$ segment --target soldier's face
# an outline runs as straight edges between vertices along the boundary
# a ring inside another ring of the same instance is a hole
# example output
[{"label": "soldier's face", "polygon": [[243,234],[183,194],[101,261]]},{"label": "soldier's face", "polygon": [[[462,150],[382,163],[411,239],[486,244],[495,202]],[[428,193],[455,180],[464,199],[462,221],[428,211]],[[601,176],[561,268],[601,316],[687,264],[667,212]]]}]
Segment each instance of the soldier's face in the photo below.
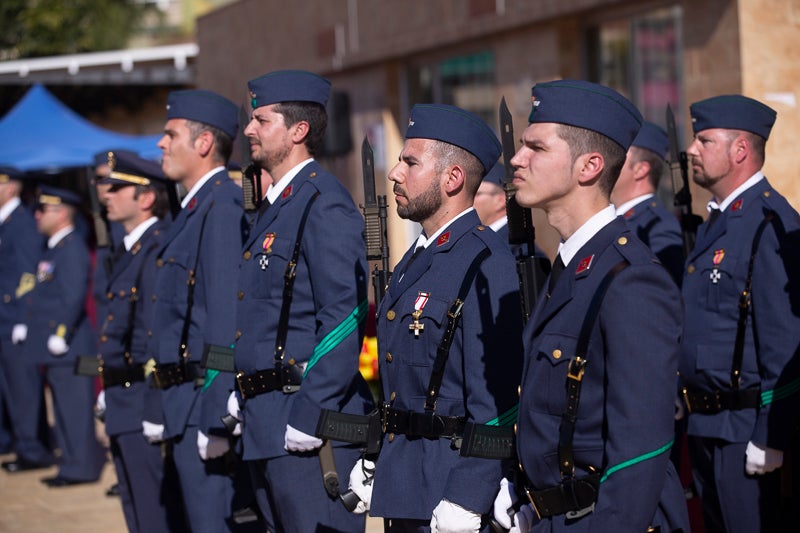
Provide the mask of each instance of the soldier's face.
[{"label": "soldier's face", "polygon": [[162,170],[169,179],[176,181],[181,181],[192,174],[192,170],[198,158],[195,148],[195,143],[192,139],[190,130],[185,119],[176,118],[168,120],[164,129],[164,134],[157,145],[162,150]]},{"label": "soldier's face", "polygon": [[407,139],[405,143],[398,162],[389,174],[390,181],[394,182],[393,190],[399,217],[417,222],[421,222],[429,218],[441,207],[442,201],[441,197],[440,174],[437,170],[436,160],[432,153],[432,141],[425,139]]},{"label": "soldier's face", "polygon": [[123,223],[129,220],[133,220],[138,215],[138,208],[137,201],[134,197],[135,190],[135,186],[113,185],[108,188],[104,195],[107,211],[108,220]]},{"label": "soldier's face", "polygon": [[522,207],[540,207],[546,210],[568,195],[571,190],[578,185],[574,176],[572,159],[569,146],[558,134],[558,123],[534,123],[527,126],[522,135],[522,145],[510,161],[515,168],[513,184],[517,201]]},{"label": "soldier's face", "polygon": [[732,153],[733,140],[729,130],[719,129],[706,129],[697,133],[693,141],[686,150],[689,158],[693,173],[693,179],[695,183],[704,188],[712,187],[733,170]]},{"label": "soldier's face", "polygon": [[285,123],[283,115],[275,112],[275,103],[254,109],[251,119],[244,131],[250,143],[251,158],[269,173],[273,173],[289,156],[293,145],[290,132]]},{"label": "soldier's face", "polygon": [[66,207],[60,205],[40,205],[35,212],[35,216],[38,231],[45,236],[49,237],[56,233],[60,227],[64,219]]}]

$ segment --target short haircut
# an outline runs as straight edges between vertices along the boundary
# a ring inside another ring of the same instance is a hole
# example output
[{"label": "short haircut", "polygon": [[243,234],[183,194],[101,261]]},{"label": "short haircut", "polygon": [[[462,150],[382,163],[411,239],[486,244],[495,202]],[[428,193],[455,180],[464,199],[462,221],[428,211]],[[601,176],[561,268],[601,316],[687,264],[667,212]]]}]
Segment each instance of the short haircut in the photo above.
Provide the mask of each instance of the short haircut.
[{"label": "short haircut", "polygon": [[209,131],[212,135],[214,140],[215,152],[215,159],[222,164],[227,164],[233,149],[233,139],[219,128],[200,122],[188,119],[185,119],[191,136],[191,140],[194,141],[204,132]]},{"label": "short haircut", "polygon": [[757,134],[742,130],[729,130],[727,137],[730,144],[741,135],[746,138],[751,146],[751,150],[759,160],[759,166],[763,165],[765,158],[765,151],[766,139]]},{"label": "short haircut", "polygon": [[434,140],[431,151],[437,160],[435,170],[438,175],[444,171],[446,167],[457,164],[465,170],[466,174],[465,181],[466,185],[466,189],[470,197],[474,197],[486,172],[483,165],[477,157],[470,152],[458,146],[442,141]]},{"label": "short haircut", "polygon": [[654,189],[657,189],[660,181],[667,172],[668,167],[664,159],[654,152],[648,149],[632,145],[630,150],[632,163],[641,162],[645,162],[649,164],[650,170],[648,177],[648,181]]},{"label": "short haircut", "polygon": [[309,131],[305,139],[305,145],[310,155],[315,156],[321,152],[328,123],[328,117],[325,107],[318,103],[312,102],[283,102],[276,104],[274,110],[275,112],[283,115],[285,126],[289,127],[299,122],[304,121],[309,124]]},{"label": "short haircut", "polygon": [[[134,199],[138,198],[140,194],[151,190],[155,194],[155,199],[151,211],[152,215],[162,219],[166,216],[169,210],[169,201],[167,193],[163,188],[144,185],[135,185],[134,194]],[[170,184],[167,186],[175,186]]]},{"label": "short haircut", "polygon": [[597,152],[601,154],[604,160],[604,167],[599,177],[599,187],[609,198],[626,158],[626,150],[616,142],[602,134],[583,128],[563,124],[559,124],[557,135],[569,145],[573,165],[579,156],[592,152]]}]

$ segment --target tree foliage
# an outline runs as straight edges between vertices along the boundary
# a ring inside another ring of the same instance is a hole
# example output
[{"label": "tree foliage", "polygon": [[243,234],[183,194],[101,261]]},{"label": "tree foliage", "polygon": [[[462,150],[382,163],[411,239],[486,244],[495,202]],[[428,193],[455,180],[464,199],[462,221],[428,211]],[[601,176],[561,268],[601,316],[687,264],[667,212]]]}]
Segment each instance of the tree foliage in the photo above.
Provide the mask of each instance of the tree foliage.
[{"label": "tree foliage", "polygon": [[146,8],[140,3],[129,0],[1,0],[0,5],[0,59],[9,59],[79,53],[125,48],[129,38],[135,33]]}]

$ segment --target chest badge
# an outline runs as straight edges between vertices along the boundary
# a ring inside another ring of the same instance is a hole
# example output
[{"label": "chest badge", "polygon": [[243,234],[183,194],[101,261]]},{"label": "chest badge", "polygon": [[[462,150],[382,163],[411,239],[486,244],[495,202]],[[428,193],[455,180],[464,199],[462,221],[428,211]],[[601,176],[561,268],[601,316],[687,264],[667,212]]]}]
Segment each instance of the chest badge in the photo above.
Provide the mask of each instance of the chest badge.
[{"label": "chest badge", "polygon": [[48,261],[40,261],[37,268],[37,273],[36,278],[38,282],[43,282],[51,280],[53,277],[55,266],[52,262]]},{"label": "chest badge", "polygon": [[260,270],[264,271],[268,268],[269,262],[269,258],[267,254],[271,253],[271,247],[275,239],[275,233],[267,233],[262,243],[262,248],[264,252],[260,254],[259,261]]},{"label": "chest badge", "polygon": [[721,275],[719,271],[719,265],[723,260],[725,256],[725,252],[724,249],[714,250],[714,254],[712,260],[713,267],[709,275],[709,279],[711,280],[712,284],[718,284],[719,280],[721,279]]},{"label": "chest badge", "polygon": [[413,323],[409,325],[409,330],[414,332],[414,337],[419,337],[420,333],[424,330],[424,324],[420,323],[419,320],[422,314],[423,310],[429,299],[430,293],[426,292],[418,292],[418,295],[415,301],[414,306],[415,310],[412,314],[413,319]]}]

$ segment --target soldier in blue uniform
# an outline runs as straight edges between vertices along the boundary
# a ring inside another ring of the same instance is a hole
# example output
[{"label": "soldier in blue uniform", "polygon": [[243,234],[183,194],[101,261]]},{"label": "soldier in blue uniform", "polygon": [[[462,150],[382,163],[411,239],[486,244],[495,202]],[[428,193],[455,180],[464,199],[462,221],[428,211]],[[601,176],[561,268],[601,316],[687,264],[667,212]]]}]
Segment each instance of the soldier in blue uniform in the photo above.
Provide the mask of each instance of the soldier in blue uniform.
[{"label": "soldier in blue uniform", "polygon": [[[512,159],[517,200],[521,206],[542,208],[562,240],[545,295],[539,299],[524,334],[526,356],[520,395],[517,450],[523,473],[520,477],[540,519],[531,531],[564,531],[643,532],[653,525],[663,532],[689,528],[684,494],[668,453],[672,445],[675,385],[682,320],[678,288],[652,253],[616,214],[608,199],[630,144],[640,129],[642,116],[628,100],[607,87],[578,80],[558,80],[533,86],[532,109],[520,148]],[[530,504],[517,513],[515,531],[528,531],[534,510]],[[496,511],[495,517],[510,526],[508,516]]]},{"label": "soldier in blue uniform", "polygon": [[[17,459],[3,463],[3,469],[14,472],[49,465],[52,460],[47,446],[35,438],[31,443],[24,442],[14,443],[13,421],[16,416],[8,382],[27,383],[32,393],[40,383],[37,369],[28,365],[21,366],[20,347],[12,342],[12,328],[18,321],[20,310],[19,299],[34,286],[36,265],[39,258],[44,249],[44,237],[38,233],[33,215],[20,199],[22,187],[22,173],[13,168],[3,167],[0,171],[0,293],[2,297],[0,304],[0,398],[0,416],[2,423],[0,430],[0,451],[7,453],[13,450],[17,452]],[[25,379],[25,371],[34,372],[33,379]]]},{"label": "soldier in blue uniform", "polygon": [[118,244],[124,251],[113,260],[104,293],[106,314],[100,317],[102,323],[99,352],[105,409],[105,426],[116,471],[123,510],[129,531],[178,531],[182,529],[183,511],[178,497],[162,498],[164,477],[161,447],[147,442],[142,435],[142,424],[149,363],[145,351],[151,319],[156,269],[156,256],[167,230],[168,202],[165,179],[158,163],[143,159],[129,152],[106,152],[109,175],[98,183],[105,188],[104,201],[109,221],[122,227],[125,235]]},{"label": "soldier in blue uniform", "polygon": [[153,380],[163,393],[163,421],[157,411],[147,408],[143,422],[143,432],[150,442],[170,438],[191,531],[226,531],[234,502],[234,481],[228,474],[228,462],[223,457],[229,448],[227,434],[218,414],[224,412],[228,392],[232,386],[232,375],[206,374],[200,364],[205,345],[228,344],[236,326],[236,270],[241,249],[244,220],[240,190],[228,177],[226,166],[237,130],[237,106],[211,91],[187,90],[170,93],[167,104],[167,120],[159,147],[162,151],[162,168],[166,177],[179,183],[188,191],[157,255],[156,282],[148,356],[157,362]]},{"label": "soldier in blue uniform", "polygon": [[695,482],[701,497],[706,531],[746,532],[795,530],[797,526],[781,522],[780,491],[783,457],[796,427],[799,395],[800,297],[800,221],[798,214],[770,184],[762,173],[765,146],[777,113],[761,102],[739,95],[723,95],[696,102],[690,108],[695,138],[687,150],[695,183],[712,192],[708,220],[699,227],[695,248],[687,260],[682,289],[686,322],[682,346],[680,372],[688,414],[689,448]]},{"label": "soldier in blue uniform", "polygon": [[[412,109],[399,162],[389,173],[400,217],[421,223],[422,234],[397,265],[378,311],[377,334],[385,429],[382,448],[376,462],[364,460],[352,470],[350,485],[373,515],[388,518],[390,531],[483,531],[483,516],[489,513],[505,463],[500,459],[470,455],[470,432],[506,430],[510,452],[513,436],[522,353],[518,283],[513,259],[506,242],[481,222],[472,204],[484,174],[497,162],[501,147],[494,132],[474,114],[449,105],[417,105]],[[374,480],[365,479],[364,470],[374,470]]]},{"label": "soldier in blue uniform", "polygon": [[683,270],[683,243],[680,225],[675,215],[665,208],[655,196],[660,181],[667,171],[665,158],[669,148],[667,133],[660,127],[646,120],[627,152],[626,160],[611,194],[611,201],[615,205],[617,214],[623,217],[640,240],[649,246],[680,287]]},{"label": "soldier in blue uniform", "polygon": [[[260,213],[240,256],[239,285],[234,360],[239,376],[230,403],[230,413],[243,421],[243,459],[249,464],[259,506],[270,530],[302,532],[323,530],[364,531],[365,517],[353,515],[326,492],[320,470],[319,448],[325,443],[314,435],[322,409],[363,415],[372,408],[372,396],[357,368],[367,312],[366,265],[363,220],[344,186],[316,162],[327,123],[325,105],[330,93],[330,81],[309,72],[290,70],[269,73],[248,82],[254,112],[244,132],[250,142],[252,159],[272,177]],[[346,476],[360,455],[357,448],[339,443],[332,450],[340,476]],[[287,286],[290,262],[294,267],[293,285]]]},{"label": "soldier in blue uniform", "polygon": [[[20,324],[26,331],[22,336],[24,358],[28,364],[43,365],[45,378],[52,392],[57,444],[61,451],[58,475],[41,480],[50,487],[61,487],[97,481],[105,459],[104,452],[95,437],[95,428],[92,410],[95,395],[93,377],[74,375],[74,366],[77,356],[96,353],[96,337],[89,323],[85,308],[90,274],[90,257],[86,244],[76,232],[73,222],[82,198],[71,191],[42,186],[35,215],[39,231],[47,238],[47,248],[37,264],[35,286],[23,298],[24,309]],[[34,393],[29,393],[25,398],[16,398],[25,427],[20,433],[28,436],[36,434],[38,407]]]}]

